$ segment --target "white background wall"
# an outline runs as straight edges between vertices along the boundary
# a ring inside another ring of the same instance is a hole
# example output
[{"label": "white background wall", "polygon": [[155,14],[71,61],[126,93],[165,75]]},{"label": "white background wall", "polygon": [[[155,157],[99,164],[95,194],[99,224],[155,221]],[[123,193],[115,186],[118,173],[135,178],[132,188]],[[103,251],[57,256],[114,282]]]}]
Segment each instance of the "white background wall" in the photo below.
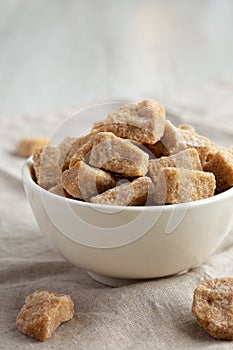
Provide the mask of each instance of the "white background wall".
[{"label": "white background wall", "polygon": [[67,0],[0,0],[0,116],[12,116],[24,113],[36,114],[64,109],[111,98],[123,97],[138,98],[146,96],[153,96],[158,99],[179,100],[188,91],[199,91],[209,82],[228,83],[233,80],[233,1],[228,0]]}]

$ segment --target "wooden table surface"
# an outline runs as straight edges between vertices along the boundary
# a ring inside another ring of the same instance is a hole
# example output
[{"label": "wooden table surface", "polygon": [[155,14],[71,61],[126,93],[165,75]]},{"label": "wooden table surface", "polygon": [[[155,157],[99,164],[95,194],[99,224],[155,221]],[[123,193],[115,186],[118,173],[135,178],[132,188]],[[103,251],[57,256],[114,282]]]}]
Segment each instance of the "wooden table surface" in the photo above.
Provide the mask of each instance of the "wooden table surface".
[{"label": "wooden table surface", "polygon": [[229,82],[233,77],[233,0],[117,0],[0,0],[0,116],[12,116],[23,113],[35,114],[60,110],[97,101],[120,97],[137,99],[147,96],[179,100],[185,92],[195,89],[200,91],[205,84],[211,81],[216,83]]}]

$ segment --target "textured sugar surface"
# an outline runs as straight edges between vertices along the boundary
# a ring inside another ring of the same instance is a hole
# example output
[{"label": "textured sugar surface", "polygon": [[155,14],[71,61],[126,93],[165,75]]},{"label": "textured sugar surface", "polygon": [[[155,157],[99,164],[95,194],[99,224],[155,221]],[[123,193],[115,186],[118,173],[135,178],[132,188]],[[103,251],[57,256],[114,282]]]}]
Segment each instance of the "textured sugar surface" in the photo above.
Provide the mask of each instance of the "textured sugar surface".
[{"label": "textured sugar surface", "polygon": [[27,297],[23,306],[20,312],[17,317],[16,324],[17,326],[23,333],[28,335],[41,341],[44,341],[50,338],[53,332],[60,324],[69,320],[73,317],[74,313],[74,305],[72,299],[67,295],[61,294],[45,291],[37,291]]}]

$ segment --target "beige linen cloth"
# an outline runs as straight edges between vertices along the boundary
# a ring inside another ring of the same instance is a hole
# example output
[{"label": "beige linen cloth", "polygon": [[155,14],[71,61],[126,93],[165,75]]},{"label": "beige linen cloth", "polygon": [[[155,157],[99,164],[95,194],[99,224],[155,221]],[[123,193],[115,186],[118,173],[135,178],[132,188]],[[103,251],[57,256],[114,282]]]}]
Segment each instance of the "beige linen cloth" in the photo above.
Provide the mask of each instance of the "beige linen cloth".
[{"label": "beige linen cloth", "polygon": [[[24,116],[8,119],[0,118],[0,238],[0,349],[78,349],[82,350],[161,349],[232,349],[233,342],[214,340],[199,327],[191,313],[192,300],[194,288],[206,278],[221,276],[233,276],[233,230],[227,237],[218,251],[203,265],[190,271],[184,275],[142,282],[128,286],[117,288],[111,288],[93,281],[85,272],[67,262],[50,248],[44,235],[39,231],[22,187],[20,172],[23,161],[15,155],[16,142],[23,136],[50,135],[54,129],[64,118],[63,114],[48,116]],[[171,110],[173,123],[190,122],[219,144],[228,145],[233,144],[233,106],[232,102],[233,86],[224,84],[203,89],[198,93],[182,97],[179,102],[173,101]],[[22,334],[15,326],[16,317],[27,295],[37,289],[48,290],[70,294],[75,302],[75,316],[71,321],[60,326],[46,343],[41,343]]]}]

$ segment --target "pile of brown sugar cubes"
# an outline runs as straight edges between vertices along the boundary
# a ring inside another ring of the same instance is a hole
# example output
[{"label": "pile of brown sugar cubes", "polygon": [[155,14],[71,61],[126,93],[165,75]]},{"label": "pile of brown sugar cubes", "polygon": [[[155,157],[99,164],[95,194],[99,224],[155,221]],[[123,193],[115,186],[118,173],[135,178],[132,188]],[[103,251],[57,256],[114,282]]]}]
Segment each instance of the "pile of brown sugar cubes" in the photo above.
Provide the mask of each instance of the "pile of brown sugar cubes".
[{"label": "pile of brown sugar cubes", "polygon": [[207,198],[227,190],[233,187],[233,146],[223,150],[206,137],[198,134],[191,125],[181,125],[177,127],[165,118],[165,108],[152,98],[136,104],[131,104],[123,106],[108,115],[106,119],[95,124],[89,134],[76,139],[69,137],[65,138],[57,148],[49,145],[36,150],[33,155],[33,166],[35,178],[38,185],[55,194],[74,199],[98,204],[128,206],[136,206],[174,204],[190,202]]}]

